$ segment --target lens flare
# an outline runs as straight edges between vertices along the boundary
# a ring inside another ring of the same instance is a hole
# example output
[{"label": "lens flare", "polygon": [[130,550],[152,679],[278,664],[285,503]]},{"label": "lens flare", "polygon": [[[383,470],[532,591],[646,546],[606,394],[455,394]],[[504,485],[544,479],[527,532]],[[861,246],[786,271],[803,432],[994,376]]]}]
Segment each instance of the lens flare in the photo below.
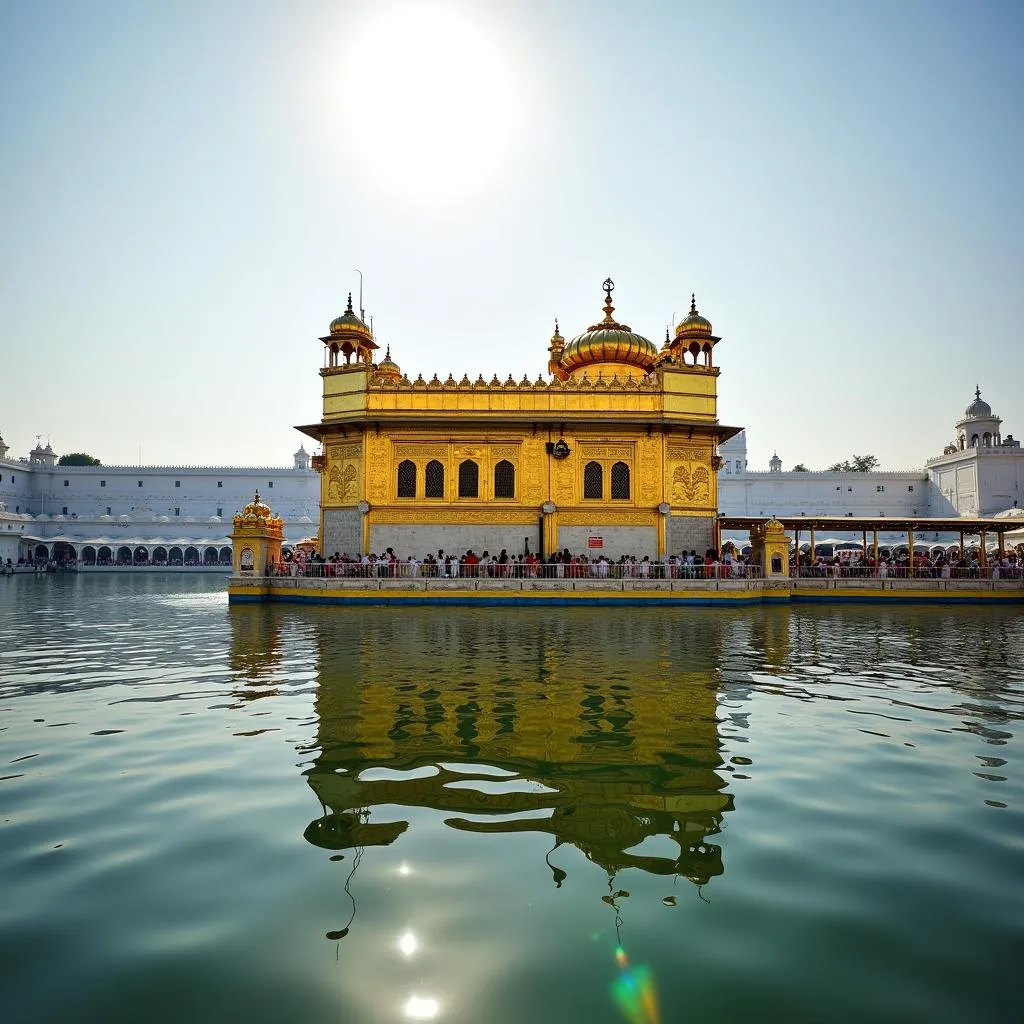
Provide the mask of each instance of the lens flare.
[{"label": "lens flare", "polygon": [[615,961],[621,972],[611,986],[612,999],[622,1012],[629,1024],[661,1024],[661,1015],[652,973],[646,965],[631,966],[624,949],[620,944],[615,951]]},{"label": "lens flare", "polygon": [[410,958],[416,954],[420,948],[420,944],[418,939],[414,933],[410,931],[405,931],[399,938],[397,942],[398,948],[403,955]]},{"label": "lens flare", "polygon": [[405,1005],[403,1012],[407,1019],[419,1021],[426,1021],[435,1020],[440,1009],[439,1001],[435,998],[412,995]]}]

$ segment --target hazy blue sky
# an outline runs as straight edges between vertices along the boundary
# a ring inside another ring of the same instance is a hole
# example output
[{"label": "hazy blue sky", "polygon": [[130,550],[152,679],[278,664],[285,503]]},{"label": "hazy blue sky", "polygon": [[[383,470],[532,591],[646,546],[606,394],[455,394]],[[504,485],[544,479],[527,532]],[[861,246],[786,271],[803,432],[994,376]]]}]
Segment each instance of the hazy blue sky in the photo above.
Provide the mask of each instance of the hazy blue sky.
[{"label": "hazy blue sky", "polygon": [[284,464],[301,439],[290,426],[320,419],[321,337],[364,271],[366,309],[405,372],[535,376],[544,368],[554,315],[568,338],[600,318],[601,280],[614,277],[617,316],[656,341],[688,309],[690,291],[721,336],[720,420],[748,427],[750,466],[765,469],[771,453],[818,468],[856,452],[875,452],[885,468],[909,468],[940,452],[977,384],[1014,434],[1022,435],[1022,133],[1024,5],[1019,2],[606,2],[559,0],[390,4],[386,2],[6,2],[0,5],[0,214],[2,258],[0,433],[20,456],[44,433],[58,451],[87,450],[109,463],[143,462]]}]

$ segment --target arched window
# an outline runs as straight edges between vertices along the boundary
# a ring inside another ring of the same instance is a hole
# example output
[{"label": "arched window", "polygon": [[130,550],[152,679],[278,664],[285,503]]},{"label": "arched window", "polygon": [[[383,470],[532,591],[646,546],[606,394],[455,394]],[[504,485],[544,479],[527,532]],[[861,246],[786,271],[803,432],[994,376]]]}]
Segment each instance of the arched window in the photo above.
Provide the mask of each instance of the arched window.
[{"label": "arched window", "polygon": [[414,498],[416,494],[416,468],[415,463],[410,460],[404,460],[398,465],[397,476],[397,496],[400,498]]},{"label": "arched window", "polygon": [[612,499],[629,499],[630,495],[630,470],[628,465],[623,462],[617,462],[612,466],[611,475],[611,495]]},{"label": "arched window", "polygon": [[459,465],[458,486],[458,493],[460,498],[478,498],[479,472],[477,463],[471,460],[465,460]]},{"label": "arched window", "polygon": [[512,463],[506,460],[501,460],[494,466],[494,498],[514,498],[515,492],[515,469]]},{"label": "arched window", "polygon": [[974,448],[978,447],[979,441],[979,437],[977,434],[973,434],[971,440],[971,447]]},{"label": "arched window", "polygon": [[603,469],[600,463],[592,461],[587,463],[584,469],[584,499],[601,499],[603,496]]},{"label": "arched window", "polygon": [[983,434],[983,446],[987,447],[991,447],[991,435],[988,431]]},{"label": "arched window", "polygon": [[425,476],[425,496],[428,498],[444,498],[444,468],[442,463],[437,460],[432,460],[426,465]]}]

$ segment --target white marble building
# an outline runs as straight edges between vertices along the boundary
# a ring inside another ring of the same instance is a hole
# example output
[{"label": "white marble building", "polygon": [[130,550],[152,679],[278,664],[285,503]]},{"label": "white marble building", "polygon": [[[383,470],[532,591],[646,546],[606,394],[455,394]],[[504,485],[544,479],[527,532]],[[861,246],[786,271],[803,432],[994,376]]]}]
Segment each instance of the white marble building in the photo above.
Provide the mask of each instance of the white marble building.
[{"label": "white marble building", "polygon": [[944,454],[928,459],[923,468],[905,471],[841,472],[783,472],[781,459],[774,455],[766,472],[748,469],[745,432],[720,446],[723,463],[719,473],[719,508],[726,515],[755,515],[956,516],[990,516],[1024,505],[1024,451],[1012,435],[1003,436],[1000,429],[1002,421],[976,391],[975,399],[954,423],[955,440],[945,447]]},{"label": "white marble building", "polygon": [[[215,565],[227,560],[231,517],[259,490],[275,512],[284,518],[286,539],[292,543],[315,532],[319,514],[319,479],[304,448],[295,453],[292,467],[59,466],[53,448],[37,444],[27,458],[11,459],[0,437],[0,562],[29,553],[43,557],[70,550],[82,561],[130,558],[134,565],[166,560]],[[774,455],[766,472],[749,469],[744,431],[720,447],[723,464],[719,472],[719,508],[725,515],[988,516],[1024,506],[1024,451],[1014,438],[1001,432],[1002,421],[978,393],[954,425],[954,440],[922,468],[907,471],[847,472],[783,472],[781,459]]]},{"label": "white marble building", "polygon": [[218,565],[229,561],[231,519],[259,490],[285,520],[286,539],[292,543],[315,533],[319,499],[319,476],[311,467],[310,456],[302,447],[294,454],[291,467],[59,466],[53,447],[37,445],[26,458],[14,460],[0,437],[0,561],[31,555],[40,558],[72,554],[84,562],[114,562]]}]

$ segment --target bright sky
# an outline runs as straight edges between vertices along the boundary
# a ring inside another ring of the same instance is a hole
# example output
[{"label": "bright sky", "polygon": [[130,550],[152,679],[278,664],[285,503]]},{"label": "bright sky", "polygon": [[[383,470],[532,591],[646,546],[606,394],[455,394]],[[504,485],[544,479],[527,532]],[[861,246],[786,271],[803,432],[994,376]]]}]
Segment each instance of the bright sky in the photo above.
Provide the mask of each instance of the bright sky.
[{"label": "bright sky", "polygon": [[731,2],[547,0],[435,2],[210,0],[10,3],[0,4],[0,274],[0,433],[18,456],[47,434],[58,452],[85,450],[110,463],[155,463],[287,464],[301,439],[290,427],[320,419],[321,337],[364,273],[364,303],[381,341],[409,376],[540,373],[555,314],[568,338],[600,319],[602,279],[614,277],[616,316],[655,341],[688,310],[690,291],[720,336],[720,420],[747,427],[751,468],[766,468],[772,452],[817,469],[855,453],[876,453],[885,468],[913,468],[941,451],[976,384],[1016,437],[1024,434],[1021,397],[1022,165],[1024,5],[1008,2]]}]

